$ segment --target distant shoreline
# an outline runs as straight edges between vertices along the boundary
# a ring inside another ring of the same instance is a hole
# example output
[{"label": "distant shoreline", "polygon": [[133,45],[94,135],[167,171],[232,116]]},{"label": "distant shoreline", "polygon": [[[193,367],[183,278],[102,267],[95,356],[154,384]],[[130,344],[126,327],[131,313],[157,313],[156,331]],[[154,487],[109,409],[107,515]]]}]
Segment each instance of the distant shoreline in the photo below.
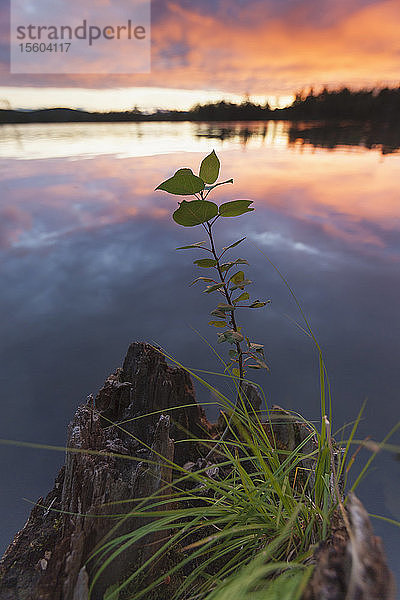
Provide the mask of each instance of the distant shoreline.
[{"label": "distant shoreline", "polygon": [[208,118],[188,113],[166,114],[140,115],[127,113],[89,113],[67,109],[55,109],[29,112],[19,111],[0,111],[0,126],[35,125],[86,124],[115,123],[178,123],[189,122],[198,124],[199,129],[196,135],[214,139],[225,140],[236,136],[244,144],[253,137],[267,135],[268,123],[281,121],[287,123],[288,144],[310,144],[316,148],[332,149],[338,146],[361,146],[368,149],[377,149],[384,155],[400,151],[400,119],[357,119],[333,117],[329,118],[313,117],[291,113],[286,110],[275,111],[272,115],[253,117],[239,116],[235,118],[229,118],[225,115]]},{"label": "distant shoreline", "polygon": [[196,118],[188,112],[181,112],[145,114],[137,114],[129,112],[114,112],[104,113],[90,112],[71,109],[57,108],[59,109],[45,109],[28,111],[18,110],[8,110],[0,109],[0,124],[53,123],[88,123],[93,122],[97,123],[128,122],[154,122],[205,121],[243,121],[266,120],[283,120],[283,116],[275,117],[269,115],[262,118],[246,117],[226,119],[221,117],[212,119]]},{"label": "distant shoreline", "polygon": [[151,114],[144,113],[136,107],[129,111],[100,113],[62,107],[36,110],[22,110],[0,109],[0,124],[36,123],[111,122],[171,122],[182,121],[203,122],[266,121],[275,120],[336,122],[340,121],[400,123],[400,87],[391,89],[387,88],[353,91],[346,88],[330,91],[325,89],[316,95],[312,89],[307,93],[299,92],[289,107],[272,109],[267,103],[260,105],[246,100],[239,104],[223,101],[197,105],[187,111],[171,110],[158,110]]},{"label": "distant shoreline", "polygon": [[210,122],[214,121],[228,122],[243,121],[241,122],[279,120],[297,120],[294,116],[289,114],[286,109],[277,109],[273,111],[267,111],[263,114],[230,116],[221,114],[209,116],[197,115],[190,111],[157,112],[152,114],[138,113],[128,111],[124,112],[111,112],[105,113],[91,112],[65,108],[53,108],[28,111],[24,110],[8,110],[0,109],[0,124],[55,123],[81,123],[146,122]]},{"label": "distant shoreline", "polygon": [[232,122],[245,122],[289,121],[330,122],[334,123],[348,121],[358,122],[379,121],[393,121],[383,117],[371,119],[340,117],[327,117],[296,114],[287,109],[277,109],[268,114],[256,116],[234,116],[218,115],[207,117],[194,115],[189,112],[171,113],[156,113],[148,115],[144,114],[138,115],[127,112],[98,113],[69,109],[48,109],[28,111],[18,110],[0,110],[0,125],[34,124],[79,123],[132,123],[155,122]]}]

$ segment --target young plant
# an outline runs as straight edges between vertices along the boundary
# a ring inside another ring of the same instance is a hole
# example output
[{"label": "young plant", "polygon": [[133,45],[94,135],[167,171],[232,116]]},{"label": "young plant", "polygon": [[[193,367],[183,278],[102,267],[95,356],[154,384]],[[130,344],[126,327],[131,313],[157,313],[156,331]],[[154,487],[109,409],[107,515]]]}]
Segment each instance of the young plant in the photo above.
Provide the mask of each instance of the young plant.
[{"label": "young plant", "polygon": [[[220,446],[220,454],[216,470],[211,470],[207,460],[183,465],[164,459],[173,474],[148,497],[132,499],[132,511],[121,514],[121,520],[97,547],[90,558],[96,568],[89,595],[104,572],[123,553],[138,545],[147,547],[149,534],[156,534],[159,541],[149,556],[121,581],[108,589],[104,600],[129,597],[133,600],[167,596],[174,600],[273,600],[279,598],[301,599],[312,573],[315,546],[329,535],[332,522],[336,523],[338,506],[351,539],[351,530],[344,506],[342,479],[346,465],[346,457],[352,444],[362,413],[356,419],[342,454],[331,437],[331,408],[329,383],[321,349],[301,306],[289,284],[274,265],[297,305],[305,323],[305,330],[317,347],[320,367],[322,425],[320,432],[312,423],[293,413],[296,430],[292,430],[294,441],[301,425],[304,437],[291,447],[275,437],[274,424],[286,423],[271,420],[271,413],[267,410],[268,420],[263,422],[260,415],[239,402],[245,394],[242,386],[246,367],[267,368],[262,345],[251,343],[238,324],[237,313],[240,309],[264,307],[268,301],[251,301],[245,288],[251,283],[237,265],[249,264],[244,259],[236,258],[228,262],[221,261],[226,253],[244,241],[245,237],[219,250],[216,247],[213,227],[218,219],[242,215],[253,210],[248,200],[236,200],[218,205],[206,199],[213,189],[232,180],[217,183],[220,167],[219,157],[213,152],[202,161],[198,177],[189,169],[181,169],[157,188],[179,196],[194,195],[194,200],[181,202],[172,217],[179,225],[187,227],[201,226],[206,232],[208,241],[202,241],[178,248],[201,250],[212,255],[193,261],[198,267],[208,269],[213,276],[194,279],[206,284],[204,292],[220,294],[223,299],[211,313],[219,320],[208,323],[223,330],[218,335],[218,341],[231,344],[230,359],[227,369],[237,383],[238,396],[235,403],[173,357],[157,349],[168,359],[214,393],[222,409],[231,408],[236,424],[229,439],[223,440],[229,425],[206,459]],[[130,531],[117,531],[128,517],[143,518],[143,524]],[[376,454],[384,446],[373,443],[374,452],[352,488],[356,487]],[[207,431],[205,439],[188,438],[198,450],[211,442]],[[159,574],[155,569],[163,556],[168,569],[161,568]],[[129,437],[134,435],[120,423],[118,427]],[[326,414],[326,398],[329,402],[329,420]],[[397,425],[383,443],[396,431]]]},{"label": "young plant", "polygon": [[214,226],[219,219],[237,217],[254,210],[251,200],[235,200],[218,205],[208,200],[210,193],[218,186],[233,183],[233,179],[217,182],[220,170],[220,162],[214,150],[208,155],[202,160],[199,171],[199,175],[195,175],[190,168],[181,168],[170,178],[160,184],[156,189],[180,196],[194,196],[193,200],[179,202],[179,207],[173,214],[174,221],[181,226],[188,227],[202,226],[207,235],[207,240],[176,248],[180,250],[194,249],[208,253],[209,257],[196,259],[194,263],[198,268],[210,270],[210,276],[199,276],[190,285],[199,283],[206,284],[204,292],[208,294],[215,293],[222,297],[210,314],[215,318],[209,321],[209,325],[218,328],[218,343],[229,343],[232,347],[229,351],[229,360],[226,369],[231,375],[239,379],[239,397],[242,382],[247,368],[258,369],[268,369],[265,359],[263,345],[251,341],[245,334],[238,322],[238,311],[244,309],[256,309],[268,305],[268,300],[257,300],[251,301],[249,292],[245,290],[252,282],[245,274],[241,267],[250,263],[241,257],[226,261],[226,253],[243,242],[245,237],[229,244],[221,249],[217,249],[214,234]]}]

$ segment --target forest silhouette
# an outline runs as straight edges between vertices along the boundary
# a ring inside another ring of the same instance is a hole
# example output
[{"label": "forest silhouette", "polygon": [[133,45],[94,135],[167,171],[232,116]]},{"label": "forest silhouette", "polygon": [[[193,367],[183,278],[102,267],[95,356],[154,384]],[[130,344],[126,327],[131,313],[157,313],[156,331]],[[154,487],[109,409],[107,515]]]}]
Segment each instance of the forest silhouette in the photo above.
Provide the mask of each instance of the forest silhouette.
[{"label": "forest silhouette", "polygon": [[289,107],[272,109],[268,103],[260,104],[252,102],[247,98],[240,103],[228,102],[224,100],[196,105],[188,111],[170,110],[158,110],[150,114],[144,112],[136,107],[130,111],[118,112],[90,112],[65,108],[58,108],[27,111],[6,109],[0,110],[0,122],[62,122],[105,121],[179,120],[224,121],[285,119],[296,120],[326,120],[331,119],[363,121],[370,120],[392,122],[400,120],[400,86],[395,88],[387,88],[352,90],[346,87],[335,90],[324,89],[316,94],[312,87],[308,92],[302,91],[296,93],[295,98]]},{"label": "forest silhouette", "polygon": [[[188,111],[170,110],[158,110],[150,114],[142,111],[136,107],[129,111],[119,112],[115,111],[103,113],[61,108],[34,110],[12,110],[8,108],[0,111],[0,124],[17,123],[125,122],[168,121],[222,122],[227,124],[218,128],[219,133],[210,133],[210,137],[229,137],[236,134],[237,130],[228,124],[232,122],[284,120],[292,122],[289,129],[289,143],[302,142],[312,144],[317,147],[334,148],[338,145],[361,145],[368,148],[379,146],[384,154],[400,150],[400,86],[392,88],[386,87],[369,89],[353,90],[346,87],[332,90],[325,88],[316,93],[313,88],[297,92],[291,105],[284,108],[273,108],[266,102],[262,104],[254,103],[247,97],[240,103],[229,102],[225,100],[196,105]],[[243,126],[238,133],[244,142],[255,134],[251,130]]]}]

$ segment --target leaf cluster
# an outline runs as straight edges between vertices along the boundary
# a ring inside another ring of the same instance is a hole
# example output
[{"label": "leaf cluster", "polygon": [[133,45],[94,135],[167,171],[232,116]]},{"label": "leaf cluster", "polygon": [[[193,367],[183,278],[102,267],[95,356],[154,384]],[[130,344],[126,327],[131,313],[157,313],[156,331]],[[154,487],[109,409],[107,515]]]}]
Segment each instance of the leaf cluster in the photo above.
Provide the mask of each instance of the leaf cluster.
[{"label": "leaf cluster", "polygon": [[[220,161],[214,150],[213,151],[201,161],[198,176],[190,168],[181,168],[170,178],[161,183],[156,189],[165,191],[174,195],[187,196],[192,195],[195,199],[181,201],[173,214],[174,221],[181,226],[190,227],[201,225],[207,233],[209,244],[205,240],[179,247],[178,250],[200,250],[210,253],[212,257],[194,259],[194,264],[200,268],[213,270],[211,277],[198,277],[190,284],[201,283],[205,284],[204,293],[209,294],[216,292],[223,297],[210,314],[217,319],[208,321],[209,325],[224,330],[217,333],[218,343],[226,342],[234,346],[234,350],[230,351],[230,362],[227,368],[237,377],[243,378],[246,365],[250,368],[268,368],[265,359],[263,346],[250,341],[237,323],[236,310],[262,308],[268,304],[269,300],[250,300],[250,293],[243,290],[253,282],[245,274],[243,270],[234,270],[240,265],[249,265],[248,261],[239,257],[226,262],[222,260],[226,253],[242,243],[246,238],[242,238],[217,251],[213,233],[213,226],[219,218],[239,217],[254,210],[251,206],[252,200],[239,199],[223,203],[219,205],[206,199],[217,186],[233,183],[233,179],[217,182],[220,171]],[[245,350],[241,344],[245,343]]]}]

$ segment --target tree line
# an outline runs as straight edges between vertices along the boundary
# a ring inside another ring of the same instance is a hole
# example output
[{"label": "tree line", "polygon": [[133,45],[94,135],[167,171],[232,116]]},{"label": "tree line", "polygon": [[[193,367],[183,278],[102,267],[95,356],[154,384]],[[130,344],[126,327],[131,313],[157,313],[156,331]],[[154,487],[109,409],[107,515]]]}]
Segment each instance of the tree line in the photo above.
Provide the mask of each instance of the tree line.
[{"label": "tree line", "polygon": [[173,121],[224,121],[279,120],[283,119],[296,120],[342,120],[400,122],[400,86],[391,88],[387,87],[357,90],[352,90],[346,87],[332,90],[325,88],[316,93],[313,88],[296,93],[294,100],[290,106],[283,108],[271,108],[267,101],[263,104],[251,102],[247,97],[240,103],[235,103],[224,100],[196,105],[188,111],[170,110],[158,110],[150,114],[142,111],[136,107],[129,111],[101,113],[61,108],[30,111],[10,110],[0,110],[0,123],[49,122],[79,122]]}]

